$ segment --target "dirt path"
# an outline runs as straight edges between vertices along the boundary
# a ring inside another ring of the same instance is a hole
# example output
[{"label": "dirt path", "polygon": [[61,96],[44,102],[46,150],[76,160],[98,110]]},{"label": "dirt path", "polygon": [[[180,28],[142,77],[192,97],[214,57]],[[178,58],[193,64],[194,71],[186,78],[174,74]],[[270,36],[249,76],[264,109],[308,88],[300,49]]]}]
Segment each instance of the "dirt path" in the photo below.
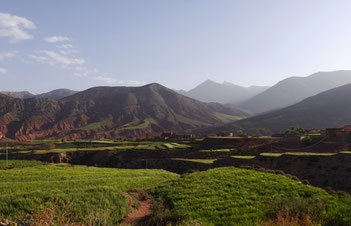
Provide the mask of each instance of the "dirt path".
[{"label": "dirt path", "polygon": [[129,208],[131,211],[123,220],[121,223],[121,225],[137,225],[138,222],[150,214],[150,207],[151,199],[148,199],[144,201],[139,200],[140,204],[139,208],[135,209],[133,206],[135,202],[132,196],[127,193],[125,193],[129,200]]}]

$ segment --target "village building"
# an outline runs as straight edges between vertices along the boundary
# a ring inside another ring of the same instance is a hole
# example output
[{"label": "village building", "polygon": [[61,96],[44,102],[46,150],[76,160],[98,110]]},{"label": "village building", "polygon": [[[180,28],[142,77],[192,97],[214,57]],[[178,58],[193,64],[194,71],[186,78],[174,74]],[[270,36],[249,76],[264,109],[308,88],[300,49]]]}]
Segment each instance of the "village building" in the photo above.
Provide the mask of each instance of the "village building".
[{"label": "village building", "polygon": [[219,137],[233,137],[233,133],[227,132],[222,132],[215,134]]},{"label": "village building", "polygon": [[161,134],[161,138],[165,140],[190,140],[194,137],[193,136],[192,134],[178,134],[171,132],[165,132]]},{"label": "village building", "polygon": [[334,141],[341,141],[349,139],[351,139],[351,125],[347,125],[341,128],[326,128],[325,130],[321,131],[321,135],[329,140]]}]

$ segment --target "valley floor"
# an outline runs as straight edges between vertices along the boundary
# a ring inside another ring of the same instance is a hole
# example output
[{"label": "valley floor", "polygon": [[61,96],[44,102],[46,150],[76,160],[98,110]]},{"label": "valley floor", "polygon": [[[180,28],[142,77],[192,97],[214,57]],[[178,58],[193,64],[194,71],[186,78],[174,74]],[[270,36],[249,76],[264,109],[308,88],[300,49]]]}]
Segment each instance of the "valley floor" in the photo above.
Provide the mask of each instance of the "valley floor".
[{"label": "valley floor", "polygon": [[[46,215],[45,221],[75,222],[90,225],[132,224],[149,225],[164,225],[168,223],[198,225],[276,225],[283,218],[288,222],[297,222],[301,225],[308,218],[311,224],[334,225],[351,225],[351,197],[347,192],[351,191],[350,175],[351,154],[343,148],[337,149],[340,153],[326,152],[317,152],[318,147],[314,147],[315,152],[284,152],[274,148],[283,145],[276,139],[271,138],[251,139],[231,138],[225,139],[211,138],[203,140],[181,141],[157,141],[121,142],[105,140],[47,141],[35,141],[24,144],[17,143],[10,145],[9,163],[5,161],[6,153],[5,147],[0,150],[0,184],[0,218],[18,222],[40,221],[44,212],[50,212],[51,216]],[[329,144],[320,144],[320,150],[325,150],[324,146]],[[338,146],[346,147],[344,142]]]}]

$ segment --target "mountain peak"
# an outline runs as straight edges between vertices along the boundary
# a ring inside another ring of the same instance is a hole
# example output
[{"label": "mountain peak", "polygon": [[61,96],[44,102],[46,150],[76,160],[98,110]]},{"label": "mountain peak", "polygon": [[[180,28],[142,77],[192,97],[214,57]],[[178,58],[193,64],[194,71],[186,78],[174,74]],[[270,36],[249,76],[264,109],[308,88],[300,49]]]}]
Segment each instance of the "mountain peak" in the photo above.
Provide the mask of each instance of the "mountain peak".
[{"label": "mountain peak", "polygon": [[299,77],[295,76],[287,78],[279,82],[265,91],[245,102],[239,105],[241,108],[257,114],[267,112],[278,109],[286,107],[297,103],[307,98],[327,90],[347,84],[351,83],[351,71],[334,71],[332,72],[318,72],[306,77]]}]

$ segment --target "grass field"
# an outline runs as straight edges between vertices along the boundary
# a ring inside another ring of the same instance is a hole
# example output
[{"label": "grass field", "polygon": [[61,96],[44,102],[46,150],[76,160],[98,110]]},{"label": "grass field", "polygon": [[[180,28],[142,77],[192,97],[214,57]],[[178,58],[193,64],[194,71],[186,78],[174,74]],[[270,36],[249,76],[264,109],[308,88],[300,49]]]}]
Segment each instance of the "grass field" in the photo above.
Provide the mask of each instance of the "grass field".
[{"label": "grass field", "polygon": [[199,163],[210,164],[214,163],[214,161],[218,160],[216,159],[191,159],[179,158],[175,158],[171,160],[186,161]]},{"label": "grass field", "polygon": [[[17,160],[9,160],[8,163],[8,167],[17,167],[19,168],[24,167],[28,167],[42,165],[45,163],[38,161],[33,161]],[[0,160],[0,169],[2,169],[6,168],[6,160]]]},{"label": "grass field", "polygon": [[[192,146],[188,144],[173,142],[162,142],[158,141],[152,142],[130,142],[132,141],[119,142],[108,140],[81,140],[69,141],[53,140],[51,141],[35,141],[31,144],[26,146],[21,146],[9,148],[10,153],[16,153],[23,154],[32,152],[35,154],[58,153],[64,152],[85,151],[93,151],[116,150],[163,150],[186,149]],[[48,144],[53,145],[53,148],[49,149],[42,149],[40,150],[35,148],[35,145],[43,145]],[[5,155],[4,150],[2,154],[1,152],[0,155]]]},{"label": "grass field", "polygon": [[76,130],[89,130],[102,127],[105,126],[106,126],[110,123],[110,119],[104,119],[106,120],[102,120],[98,122],[92,123],[78,129]]},{"label": "grass field", "polygon": [[257,156],[240,156],[236,155],[238,156],[231,156],[232,158],[241,159],[252,159],[256,157]]},{"label": "grass field", "polygon": [[211,150],[200,150],[200,152],[229,152],[232,150],[230,149],[215,149]]},{"label": "grass field", "polygon": [[18,216],[30,212],[40,204],[48,204],[52,198],[67,202],[73,202],[74,211],[79,217],[79,221],[86,222],[88,217],[92,214],[100,213],[104,215],[109,225],[115,224],[128,212],[128,201],[123,193],[132,188],[137,188],[148,189],[156,186],[164,182],[177,179],[178,175],[161,170],[127,170],[76,166],[72,167],[64,164],[56,164],[52,165],[38,166],[0,171],[0,215],[9,216]]},{"label": "grass field", "polygon": [[[262,222],[266,214],[270,207],[269,203],[282,198],[289,198],[302,199],[306,202],[315,203],[323,202],[315,200],[328,200],[328,208],[324,208],[319,214],[323,213],[323,220],[336,223],[338,218],[343,224],[325,224],[328,225],[349,225],[351,222],[351,214],[347,211],[351,211],[351,201],[345,202],[341,201],[335,197],[330,195],[325,191],[321,189],[306,185],[281,175],[271,174],[229,167],[230,168],[218,168],[198,173],[194,173],[181,179],[174,181],[168,183],[155,189],[154,194],[163,198],[167,202],[169,206],[173,207],[172,211],[181,215],[188,215],[190,218],[199,220],[204,225],[256,225]],[[314,208],[311,204],[310,209]]]},{"label": "grass field", "polygon": [[154,124],[157,125],[157,123],[153,118],[149,117],[149,118],[144,119],[144,121],[138,125],[132,126],[127,125],[119,129],[122,130],[128,130],[143,129],[148,127],[152,125],[150,124]]},{"label": "grass field", "polygon": [[330,156],[338,154],[336,153],[317,153],[301,152],[286,152],[284,153],[263,153],[259,154],[262,156],[271,157],[280,157],[284,155],[302,156]]}]

